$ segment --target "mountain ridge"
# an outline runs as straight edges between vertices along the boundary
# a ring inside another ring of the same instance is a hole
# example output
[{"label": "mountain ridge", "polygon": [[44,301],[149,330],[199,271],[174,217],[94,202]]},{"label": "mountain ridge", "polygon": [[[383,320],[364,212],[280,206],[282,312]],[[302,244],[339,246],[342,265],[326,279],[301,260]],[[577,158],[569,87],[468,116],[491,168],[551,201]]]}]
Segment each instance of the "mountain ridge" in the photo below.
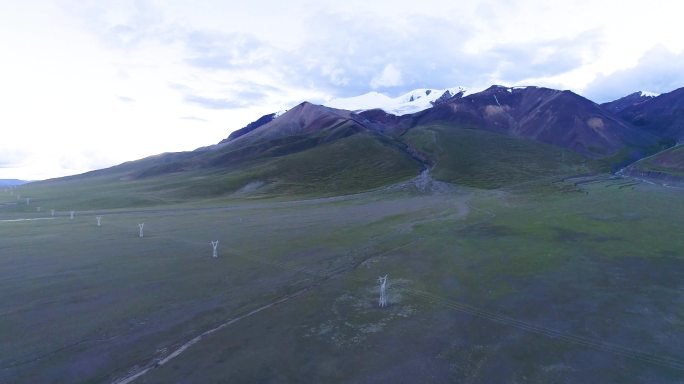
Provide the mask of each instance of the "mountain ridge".
[{"label": "mountain ridge", "polygon": [[684,138],[684,87],[682,87],[649,99],[644,102],[632,105],[620,111],[618,115],[625,120],[645,131],[676,142],[681,142]]},{"label": "mountain ridge", "polygon": [[612,101],[610,102],[602,103],[601,106],[606,109],[613,113],[618,114],[627,108],[644,103],[660,95],[658,95],[651,92],[638,91],[633,93]]},{"label": "mountain ridge", "polygon": [[[379,108],[354,111],[303,102],[285,112],[265,115],[216,144],[187,152],[165,153],[66,179],[83,181],[109,178],[110,182],[158,183],[174,186],[169,193],[187,195],[226,195],[248,187],[251,194],[314,193],[319,190],[326,194],[357,192],[408,179],[438,164],[435,175],[440,180],[481,188],[497,188],[516,182],[555,175],[567,177],[573,172],[583,173],[613,171],[662,149],[661,137],[632,124],[597,104],[571,91],[532,86],[510,87],[495,85],[476,93],[442,94],[430,101],[431,107],[412,114],[396,115]],[[186,180],[191,184],[171,180]]]},{"label": "mountain ridge", "polygon": [[423,112],[418,119],[420,124],[436,121],[448,121],[471,125],[494,132],[532,139],[572,150],[596,158],[614,156],[624,147],[646,148],[655,145],[658,141],[656,137],[638,130],[621,121],[618,117],[603,109],[595,103],[570,91],[538,87],[506,87],[495,85],[483,91],[458,99],[451,99],[445,103]]},{"label": "mountain ridge", "polygon": [[359,112],[367,110],[380,109],[388,113],[393,114],[398,116],[416,113],[432,107],[436,103],[438,103],[453,97],[463,97],[467,92],[466,88],[459,86],[453,87],[442,89],[418,88],[396,97],[391,97],[381,93],[373,91],[358,96],[343,98],[335,98],[321,104],[322,105],[335,108]]}]

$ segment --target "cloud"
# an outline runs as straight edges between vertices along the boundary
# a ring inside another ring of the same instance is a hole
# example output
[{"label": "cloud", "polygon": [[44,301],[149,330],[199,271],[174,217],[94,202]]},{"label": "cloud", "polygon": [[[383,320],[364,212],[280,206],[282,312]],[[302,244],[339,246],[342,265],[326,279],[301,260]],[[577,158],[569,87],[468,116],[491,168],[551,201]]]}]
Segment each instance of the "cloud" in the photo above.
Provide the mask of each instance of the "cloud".
[{"label": "cloud", "polygon": [[[60,0],[85,20],[91,30],[111,45],[130,50],[147,48],[154,44],[178,48],[181,56],[174,61],[196,70],[192,75],[199,79],[211,72],[218,72],[256,84],[270,83],[277,86],[276,93],[285,94],[294,89],[308,89],[327,93],[331,96],[349,96],[367,92],[369,88],[397,94],[416,87],[440,87],[458,85],[481,87],[496,82],[514,84],[530,80],[546,84],[559,80],[564,87],[577,89],[586,83],[596,70],[575,85],[573,77],[561,77],[593,62],[605,52],[607,24],[621,25],[629,21],[613,20],[607,23],[594,12],[578,12],[590,3],[547,6],[543,1],[522,0],[504,4],[498,1],[486,0],[463,3],[433,1],[418,11],[412,2],[398,2],[389,8],[387,4],[356,1],[352,7],[346,2],[332,2],[323,6],[313,6],[305,1],[294,1],[285,6],[274,5],[267,10],[258,4],[227,5],[220,2],[209,2],[203,6],[191,6],[182,2],[172,2],[163,6],[151,0],[123,0],[114,4]],[[626,3],[624,9],[633,19],[649,8]],[[226,99],[236,105],[229,95],[250,87],[225,86]],[[228,103],[206,103],[189,96],[189,103],[222,106]],[[233,13],[224,20],[217,16],[228,9]],[[295,26],[290,20],[294,15],[302,19]]]},{"label": "cloud", "polygon": [[665,93],[684,86],[684,52],[676,54],[659,45],[645,53],[634,67],[599,76],[582,92],[588,97],[598,102],[610,101],[640,90],[661,93]]},{"label": "cloud", "polygon": [[82,171],[90,169],[99,169],[104,168],[116,163],[116,161],[109,155],[96,150],[81,149],[63,155],[57,159],[57,163],[61,169],[69,169],[83,172]]},{"label": "cloud", "polygon": [[188,94],[184,96],[183,101],[194,104],[207,109],[232,109],[241,107],[246,105],[245,103],[240,101],[235,101],[227,99],[219,98],[202,97],[202,96]]},{"label": "cloud", "polygon": [[60,0],[60,4],[71,13],[77,15],[82,23],[102,41],[111,48],[124,49],[131,49],[139,47],[149,40],[169,39],[176,31],[164,23],[162,12],[149,0],[125,0],[114,3],[96,2],[85,2],[78,0]]},{"label": "cloud", "polygon": [[212,91],[213,96],[202,96],[198,95],[198,91],[188,85],[172,83],[170,87],[180,92],[184,102],[193,104],[207,109],[220,110],[225,110],[252,106],[262,102],[273,93],[278,91],[278,88],[267,85],[238,81],[238,82],[221,87]]},{"label": "cloud", "polygon": [[29,151],[24,150],[15,148],[3,148],[0,152],[0,169],[7,168],[13,168],[20,167],[26,163],[27,158],[31,155]]},{"label": "cloud", "polygon": [[374,89],[389,87],[394,87],[402,85],[403,83],[401,71],[392,64],[387,64],[383,69],[381,73],[371,79],[370,86]]},{"label": "cloud", "polygon": [[[452,12],[425,14],[398,14],[391,17],[382,17],[374,13],[328,11],[323,7],[312,8],[303,13],[297,42],[285,47],[265,38],[259,29],[221,29],[215,24],[180,24],[176,19],[165,17],[163,12],[148,1],[124,1],[117,7],[91,6],[95,28],[104,39],[120,47],[131,50],[157,45],[177,48],[181,57],[177,62],[192,74],[193,88],[203,90],[189,92],[181,90],[183,101],[211,109],[240,108],[269,99],[285,99],[293,95],[305,94],[310,90],[332,96],[354,96],[375,88],[391,94],[399,94],[413,88],[462,85],[470,88],[485,87],[494,82],[515,83],[527,79],[558,75],[578,68],[594,55],[600,46],[601,34],[596,29],[573,37],[524,39],[517,42],[495,42],[474,51],[472,47],[484,32],[482,26],[466,17],[455,20],[449,17]],[[475,8],[495,10],[495,22],[503,22],[509,11],[502,12],[493,6]],[[225,82],[210,84],[211,90],[201,83],[210,76]],[[273,85],[267,93],[260,88],[267,84]],[[284,25],[278,19],[274,28]]]},{"label": "cloud", "polygon": [[189,65],[200,68],[218,70],[222,70],[267,65],[276,48],[265,44],[252,35],[241,33],[226,34],[214,31],[194,30],[186,33],[182,38],[188,57],[186,61]]},{"label": "cloud", "polygon": [[207,122],[208,120],[201,118],[193,116],[182,116],[184,117],[179,117],[179,119],[184,120],[194,121],[201,122]]},{"label": "cloud", "polygon": [[117,96],[118,100],[122,101],[123,102],[128,103],[135,102],[135,100],[133,98],[125,96]]},{"label": "cloud", "polygon": [[426,16],[409,16],[402,20],[377,19],[370,15],[357,14],[352,17],[341,14],[321,12],[313,14],[304,21],[307,27],[316,38],[296,50],[290,55],[279,55],[279,69],[290,84],[298,84],[323,90],[334,96],[351,96],[367,92],[371,88],[379,88],[390,93],[400,93],[409,88],[424,87],[440,87],[461,84],[471,84],[474,80],[480,82],[483,70],[493,74],[496,64],[465,52],[465,41],[475,33],[464,24],[453,23],[441,18]]},{"label": "cloud", "polygon": [[422,87],[436,88],[459,85],[471,88],[483,88],[495,82],[513,84],[532,78],[552,77],[573,71],[591,61],[601,50],[603,39],[602,30],[592,29],[571,37],[554,38],[536,37],[515,42],[496,41],[475,50],[471,47],[478,42],[482,31],[477,25],[471,25],[466,19],[455,22],[445,16],[409,15],[394,19],[383,19],[373,15],[356,14],[352,17],[347,15],[319,12],[311,15],[306,21],[307,27],[316,38],[289,56],[278,53],[278,67],[290,86],[303,85],[324,90],[334,96],[355,96],[376,88],[391,94],[399,94],[411,89]]},{"label": "cloud", "polygon": [[597,30],[591,30],[570,38],[563,38],[494,46],[489,52],[483,54],[498,63],[497,68],[498,76],[508,82],[512,83],[531,78],[551,77],[574,70],[595,59],[603,44],[601,31]]}]

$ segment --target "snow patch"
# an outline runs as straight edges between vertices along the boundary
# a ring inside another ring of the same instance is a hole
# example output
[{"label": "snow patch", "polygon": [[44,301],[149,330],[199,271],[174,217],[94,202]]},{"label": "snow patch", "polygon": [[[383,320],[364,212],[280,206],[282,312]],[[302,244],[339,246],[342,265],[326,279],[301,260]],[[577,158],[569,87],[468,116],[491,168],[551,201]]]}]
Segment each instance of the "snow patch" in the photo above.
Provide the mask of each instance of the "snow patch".
[{"label": "snow patch", "polygon": [[337,98],[326,101],[323,105],[334,108],[356,111],[360,111],[379,108],[390,114],[401,115],[415,113],[433,107],[432,103],[438,99],[448,90],[453,96],[461,92],[465,93],[466,89],[462,87],[458,86],[445,89],[428,89],[424,88],[416,89],[394,98],[375,91],[358,96],[345,98]]},{"label": "snow patch", "polygon": [[640,91],[640,96],[644,97],[648,97],[651,98],[659,96],[661,94],[657,93],[648,91]]}]

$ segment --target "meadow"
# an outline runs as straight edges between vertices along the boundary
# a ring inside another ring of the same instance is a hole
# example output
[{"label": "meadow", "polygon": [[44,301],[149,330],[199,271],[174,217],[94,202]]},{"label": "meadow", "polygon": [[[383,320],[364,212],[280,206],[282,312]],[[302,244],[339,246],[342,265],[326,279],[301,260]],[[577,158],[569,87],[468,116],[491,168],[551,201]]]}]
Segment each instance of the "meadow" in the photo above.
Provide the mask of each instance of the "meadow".
[{"label": "meadow", "polygon": [[[222,382],[568,382],[676,382],[684,378],[684,222],[684,191],[603,175],[485,190],[437,183],[426,191],[411,184],[340,197],[275,199],[230,197],[183,201],[147,193],[144,203],[119,202],[112,210],[29,185],[13,191],[35,199],[27,206],[5,191],[0,200],[0,382],[114,382],[119,383]],[[377,277],[388,275],[389,306],[379,309]],[[220,240],[217,260],[212,258],[211,240]],[[139,238],[137,223],[145,223],[144,238]],[[59,208],[54,218],[48,213],[52,206]],[[102,216],[102,226],[97,227],[95,216]]]}]

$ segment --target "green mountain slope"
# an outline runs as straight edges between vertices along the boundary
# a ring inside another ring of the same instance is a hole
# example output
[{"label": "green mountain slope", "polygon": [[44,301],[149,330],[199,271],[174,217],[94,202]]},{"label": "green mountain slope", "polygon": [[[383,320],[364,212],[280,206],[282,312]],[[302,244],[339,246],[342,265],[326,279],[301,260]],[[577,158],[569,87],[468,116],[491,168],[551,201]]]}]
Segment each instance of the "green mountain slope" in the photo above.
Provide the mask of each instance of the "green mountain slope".
[{"label": "green mountain slope", "polygon": [[[568,150],[526,139],[448,124],[433,124],[412,128],[398,139],[365,130],[349,121],[305,135],[298,135],[269,141],[257,140],[253,142],[260,149],[247,151],[237,145],[177,154],[166,154],[83,175],[31,184],[26,191],[43,206],[63,210],[151,206],[210,199],[331,196],[367,191],[407,180],[418,175],[426,167],[431,167],[431,175],[438,180],[470,187],[492,189],[552,177],[560,177],[602,170],[602,163]],[[29,209],[17,204],[17,210]]]},{"label": "green mountain slope", "polygon": [[[300,197],[311,196],[325,196],[354,193],[373,189],[412,178],[420,172],[421,164],[402,151],[398,145],[387,139],[370,133],[360,133],[315,146],[306,150],[280,156],[263,157],[220,167],[198,167],[179,172],[162,173],[141,177],[138,169],[135,164],[79,176],[52,180],[36,183],[24,187],[24,195],[33,197],[35,204],[60,210],[135,207],[179,203],[201,199],[295,195]],[[145,160],[143,169],[149,170],[149,160]],[[18,204],[16,210],[29,209]]]},{"label": "green mountain slope", "polygon": [[404,135],[404,139],[417,151],[430,159],[434,165],[432,176],[439,180],[480,188],[496,188],[541,178],[594,172],[600,169],[600,163],[574,152],[534,141],[475,129],[468,129],[457,125],[441,124],[432,124],[414,128]]},{"label": "green mountain slope", "polygon": [[632,164],[621,171],[625,175],[648,179],[659,182],[677,184],[684,184],[684,145],[678,145]]},{"label": "green mountain slope", "polygon": [[[413,159],[388,140],[368,133],[359,133],[315,146],[309,149],[282,156],[270,157],[245,163],[238,167],[231,167],[225,172],[217,172],[219,181],[206,180],[192,185],[188,185],[181,189],[183,195],[189,196],[218,195],[227,192],[249,192],[255,194],[327,195],[353,193],[371,189],[408,179],[417,175],[421,167],[420,163]],[[256,190],[250,192],[251,187]]]}]

